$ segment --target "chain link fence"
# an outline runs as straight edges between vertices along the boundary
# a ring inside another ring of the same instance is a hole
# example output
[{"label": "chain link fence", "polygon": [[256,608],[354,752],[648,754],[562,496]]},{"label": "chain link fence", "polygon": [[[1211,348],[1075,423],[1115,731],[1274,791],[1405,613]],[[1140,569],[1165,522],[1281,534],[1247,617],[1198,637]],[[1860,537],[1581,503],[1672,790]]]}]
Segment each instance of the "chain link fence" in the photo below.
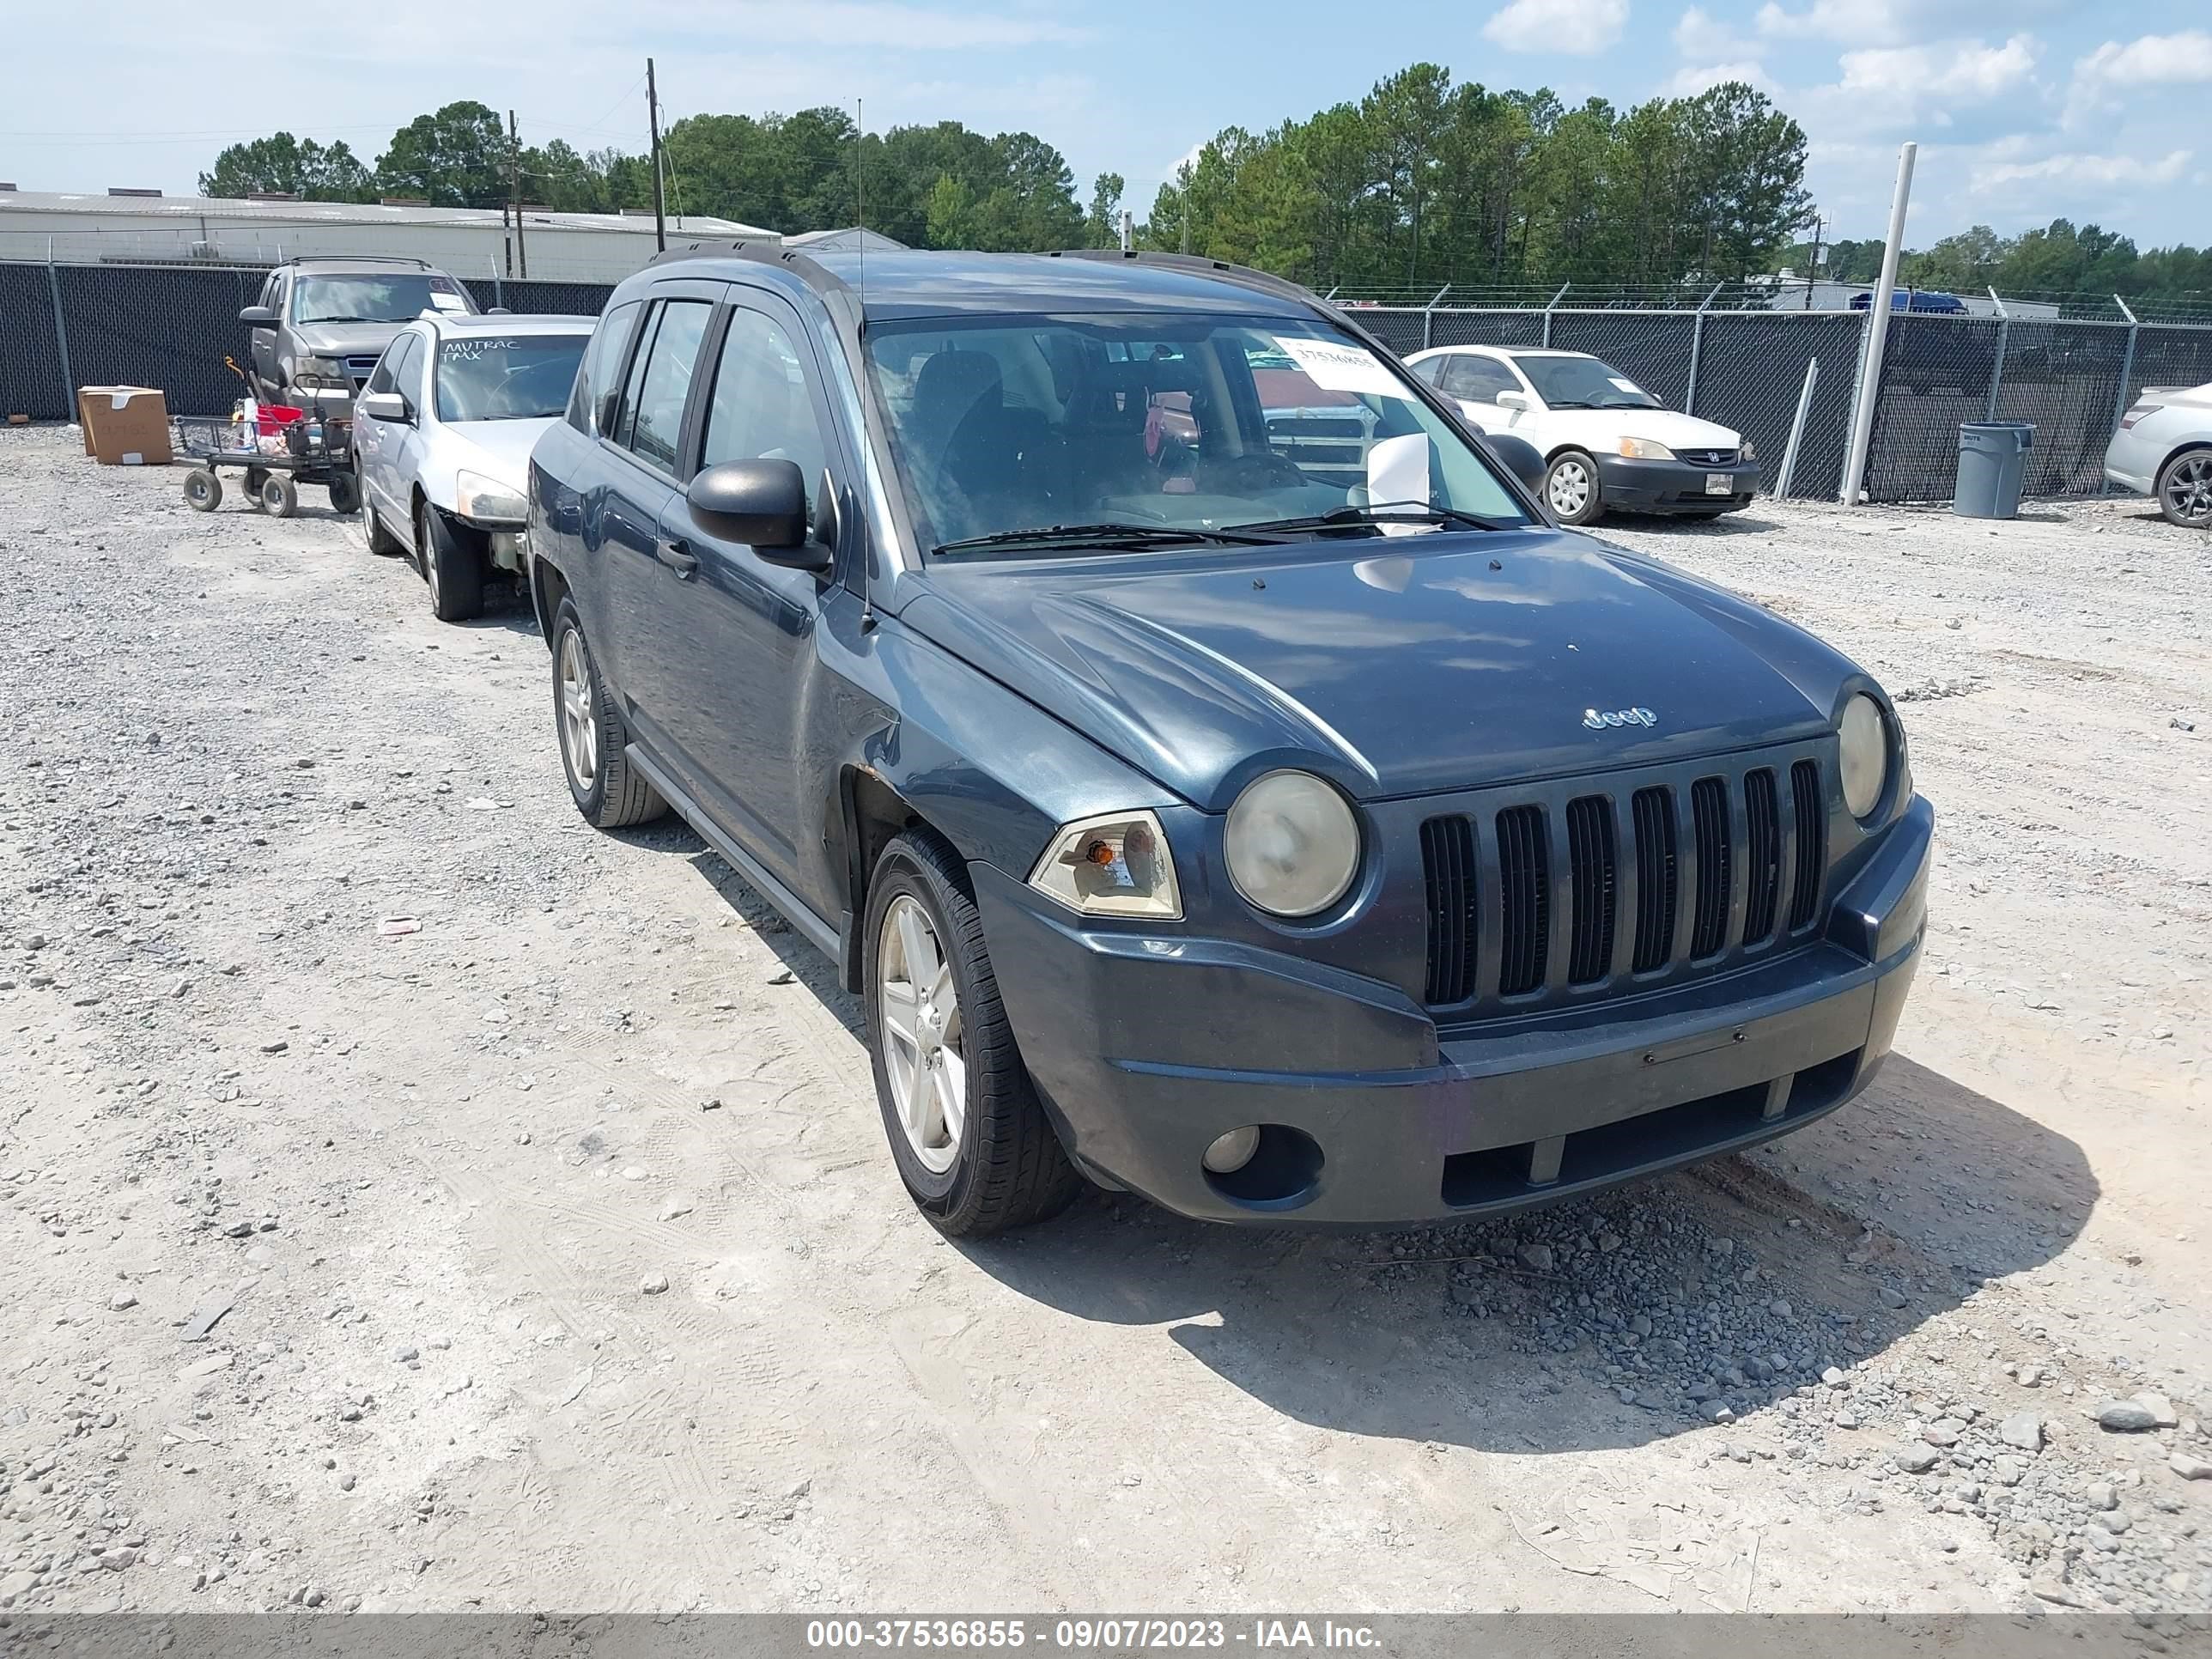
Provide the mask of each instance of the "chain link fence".
[{"label": "chain link fence", "polygon": [[[39,420],[75,419],[75,387],[88,385],[138,385],[161,387],[173,415],[226,415],[245,387],[224,358],[244,367],[249,360],[250,336],[237,313],[257,301],[266,272],[258,268],[0,263],[0,416],[21,414]],[[518,313],[597,315],[611,289],[611,284],[487,277],[465,283],[480,308],[504,307]]]},{"label": "chain link fence", "polygon": [[[2025,493],[2043,497],[2100,494],[2103,452],[2122,412],[2146,388],[2212,382],[2212,325],[1891,313],[1882,377],[1873,396],[1873,434],[1864,489],[1875,502],[1947,501],[1954,490],[1959,424],[1984,419],[2027,420],[2037,427]],[[1431,347],[1472,344],[1585,351],[1607,361],[1669,406],[1734,428],[1755,445],[1765,489],[1776,487],[1810,368],[1814,383],[1788,488],[1793,498],[1835,500],[1839,495],[1869,320],[1867,312],[1576,306],[1410,307],[1346,302],[1343,311],[1401,356]],[[0,416],[73,419],[75,386],[127,383],[161,386],[177,415],[223,414],[241,389],[223,358],[246,362],[250,342],[236,313],[258,297],[263,270],[173,265],[0,263]],[[486,276],[463,279],[478,306],[523,313],[597,315],[612,289],[606,283]]]},{"label": "chain link fence", "polygon": [[[2102,454],[2122,412],[2146,387],[2212,382],[2212,325],[1911,313],[1891,314],[1881,386],[1875,391],[1865,498],[1876,502],[1948,501],[1954,488],[1958,426],[1969,422],[2017,419],[2037,426],[2023,493],[2044,498],[2103,493]],[[1642,309],[1626,307],[1487,309],[1352,305],[1346,313],[1402,355],[1432,347],[1472,344],[1584,351],[1611,363],[1668,406],[1734,428],[1755,445],[1765,489],[1776,488],[1810,366],[1818,363],[1787,493],[1793,498],[1835,501],[1840,495],[1869,319],[1861,311]]]}]

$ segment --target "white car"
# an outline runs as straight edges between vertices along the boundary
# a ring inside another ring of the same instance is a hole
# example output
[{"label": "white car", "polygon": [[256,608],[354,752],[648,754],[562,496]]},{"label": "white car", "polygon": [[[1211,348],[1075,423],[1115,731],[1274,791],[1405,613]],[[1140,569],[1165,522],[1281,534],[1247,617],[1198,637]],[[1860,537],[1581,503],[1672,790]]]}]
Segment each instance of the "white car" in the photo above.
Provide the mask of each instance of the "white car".
[{"label": "white car", "polygon": [[2106,454],[2104,471],[2106,479],[2134,492],[2154,496],[2166,518],[2185,527],[2212,529],[2212,382],[2190,389],[2146,389],[2122,418]]},{"label": "white car", "polygon": [[1547,462],[1544,499],[1562,524],[1589,525],[1609,509],[1708,519],[1748,506],[1759,487],[1759,473],[1753,446],[1732,428],[1667,409],[1626,375],[1594,356],[1576,351],[1455,345],[1421,351],[1406,360],[1413,371],[1455,402],[1469,420],[1486,433],[1510,433],[1533,444]]},{"label": "white car", "polygon": [[529,457],[539,434],[564,415],[595,319],[580,316],[464,315],[426,310],[387,345],[355,405],[354,446],[361,516],[370,549],[380,554],[408,553],[428,584],[434,612],[441,621],[461,621],[481,614],[486,582],[496,572],[527,574],[526,501]]}]

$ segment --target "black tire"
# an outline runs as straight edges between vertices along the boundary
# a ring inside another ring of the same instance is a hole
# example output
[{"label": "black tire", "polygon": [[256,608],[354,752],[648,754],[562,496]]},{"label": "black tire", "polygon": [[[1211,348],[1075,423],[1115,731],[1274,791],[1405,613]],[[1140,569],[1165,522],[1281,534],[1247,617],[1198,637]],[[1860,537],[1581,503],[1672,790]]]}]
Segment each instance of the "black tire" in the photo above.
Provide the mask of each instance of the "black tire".
[{"label": "black tire", "polygon": [[[597,828],[610,830],[648,822],[666,814],[667,804],[628,760],[628,733],[611,689],[599,672],[574,604],[564,598],[556,614],[553,629],[552,687],[556,742],[572,796],[580,813]],[[574,752],[568,726],[569,710],[565,678],[567,643],[572,636],[581,677],[579,715],[590,722],[591,738],[589,776],[580,775],[580,755]]]},{"label": "black tire", "polygon": [[[1599,520],[1605,510],[1598,469],[1593,459],[1585,452],[1568,448],[1553,458],[1547,471],[1544,490],[1545,501],[1561,525],[1584,526]],[[1578,477],[1581,488],[1574,487]]]},{"label": "black tire", "polygon": [[[870,882],[865,924],[863,969],[868,1039],[879,1105],[895,1163],[914,1202],[939,1230],[951,1237],[979,1237],[1046,1219],[1065,1209],[1083,1191],[1085,1182],[1066,1156],[1023,1062],[989,962],[981,921],[958,859],[932,836],[911,831],[893,840],[878,860]],[[882,1000],[886,920],[902,899],[910,900],[924,912],[949,966],[957,998],[965,1098],[964,1121],[948,1168],[934,1171],[923,1162],[900,1118],[889,1067]]]},{"label": "black tire", "polygon": [[220,479],[211,469],[191,470],[185,477],[182,486],[184,499],[189,506],[200,512],[211,513],[220,506],[223,493]]},{"label": "black tire", "polygon": [[270,475],[264,468],[249,465],[244,470],[242,480],[244,493],[257,507],[260,506],[262,488]]},{"label": "black tire", "polygon": [[472,538],[465,538],[450,526],[441,513],[425,503],[418,505],[416,515],[417,564],[428,586],[434,615],[441,621],[458,622],[476,618],[483,612],[486,575],[484,553]]},{"label": "black tire", "polygon": [[289,474],[270,473],[264,477],[258,491],[258,498],[264,511],[281,519],[292,517],[298,508],[297,489]]},{"label": "black tire", "polygon": [[354,474],[349,471],[337,471],[331,474],[326,486],[332,511],[342,515],[352,515],[359,510],[361,504],[358,484]]},{"label": "black tire", "polygon": [[2163,465],[2155,482],[2154,494],[2161,512],[2169,522],[2186,528],[2212,529],[2212,451],[2200,448],[2177,454]]}]

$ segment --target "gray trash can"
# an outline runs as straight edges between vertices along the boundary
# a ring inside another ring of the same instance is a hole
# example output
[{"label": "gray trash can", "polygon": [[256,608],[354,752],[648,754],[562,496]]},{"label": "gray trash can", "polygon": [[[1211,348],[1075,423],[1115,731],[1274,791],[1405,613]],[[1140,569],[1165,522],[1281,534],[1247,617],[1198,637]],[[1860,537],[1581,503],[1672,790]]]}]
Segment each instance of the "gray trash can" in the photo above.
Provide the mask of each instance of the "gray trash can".
[{"label": "gray trash can", "polygon": [[2035,428],[2032,423],[2011,422],[1961,423],[1959,434],[1959,451],[1953,510],[1956,515],[1985,519],[2013,519],[2018,512],[2028,452],[2032,449]]}]

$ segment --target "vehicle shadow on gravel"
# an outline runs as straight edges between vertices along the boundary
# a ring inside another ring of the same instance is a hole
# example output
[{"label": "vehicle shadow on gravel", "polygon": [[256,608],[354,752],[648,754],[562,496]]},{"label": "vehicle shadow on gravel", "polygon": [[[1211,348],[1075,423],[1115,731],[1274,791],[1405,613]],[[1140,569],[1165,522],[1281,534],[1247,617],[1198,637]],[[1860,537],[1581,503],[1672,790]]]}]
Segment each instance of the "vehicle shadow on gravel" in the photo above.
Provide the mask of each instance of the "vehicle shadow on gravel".
[{"label": "vehicle shadow on gravel", "polygon": [[[2080,1146],[2005,1104],[1893,1053],[1872,1085],[1837,1113],[1756,1152],[1500,1218],[1395,1233],[1344,1233],[1221,1226],[1182,1218],[1129,1194],[1091,1193],[1056,1219],[991,1240],[955,1242],[966,1261],[1023,1297],[1084,1321],[1152,1328],[1226,1382],[1289,1419],[1341,1432],[1511,1452],[1560,1452],[1646,1445],[1710,1424],[1721,1406],[1753,1432],[1828,1370],[1875,1359],[1929,1319],[1954,1311],[1984,1281],[2038,1268],[2063,1251],[2089,1217],[2100,1188]],[[836,970],[686,826],[676,821],[620,834],[686,859],[834,1018],[860,1037],[862,1006],[838,987]]]},{"label": "vehicle shadow on gravel", "polygon": [[1324,1234],[1238,1230],[1182,1220],[1127,1195],[1094,1197],[1055,1222],[999,1240],[959,1246],[969,1260],[1018,1292],[1082,1319],[1164,1327],[1165,1336],[1218,1376],[1291,1419],[1344,1432],[1514,1452],[1587,1450],[1648,1444],[1713,1422],[1793,1415],[1826,1370],[1875,1359],[1929,1319],[1953,1310],[1984,1280],[2039,1267],[2064,1249],[2083,1223],[2098,1190],[2081,1148],[1990,1098],[1895,1055],[1875,1085],[1840,1113],[1763,1151],[1496,1220],[1395,1234]]}]

